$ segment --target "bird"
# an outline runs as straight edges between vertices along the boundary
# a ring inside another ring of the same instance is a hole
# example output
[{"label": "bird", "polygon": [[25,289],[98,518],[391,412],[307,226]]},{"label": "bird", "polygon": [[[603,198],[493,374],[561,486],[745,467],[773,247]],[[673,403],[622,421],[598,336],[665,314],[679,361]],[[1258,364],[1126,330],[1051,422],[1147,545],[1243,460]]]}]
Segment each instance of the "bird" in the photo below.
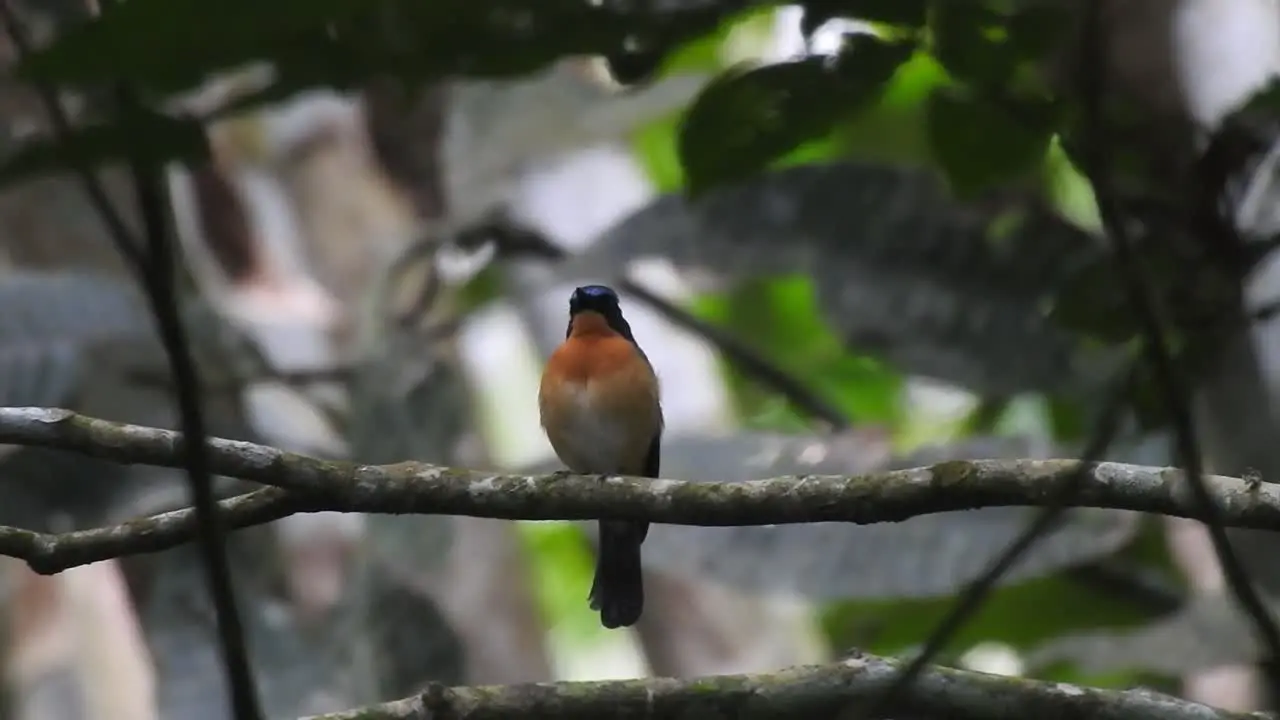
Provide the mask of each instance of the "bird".
[{"label": "bird", "polygon": [[[603,284],[576,287],[569,301],[569,319],[565,339],[549,357],[540,382],[539,405],[541,425],[557,456],[571,472],[582,474],[610,474],[658,478],[664,421],[656,372],[621,312],[618,293]],[[641,566],[641,548],[650,527],[648,521],[600,520],[597,561],[588,600],[589,608],[599,612],[601,624],[608,629],[633,626],[643,613],[644,593]]]}]

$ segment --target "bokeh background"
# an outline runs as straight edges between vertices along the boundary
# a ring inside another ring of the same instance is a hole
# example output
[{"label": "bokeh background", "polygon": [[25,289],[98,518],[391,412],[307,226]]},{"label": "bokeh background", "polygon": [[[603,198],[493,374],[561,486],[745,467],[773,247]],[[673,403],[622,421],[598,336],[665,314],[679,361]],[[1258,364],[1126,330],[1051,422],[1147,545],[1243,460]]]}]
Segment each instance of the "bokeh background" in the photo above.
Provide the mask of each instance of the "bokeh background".
[{"label": "bokeh background", "polygon": [[[211,433],[372,464],[405,460],[516,470],[557,468],[537,421],[536,384],[542,361],[562,338],[570,289],[583,281],[612,283],[661,378],[668,427],[662,474],[690,480],[731,481],[805,472],[851,474],[963,458],[1076,456],[1105,395],[1108,352],[1043,318],[1043,293],[1072,290],[1064,275],[1098,253],[1092,194],[1053,137],[1021,138],[998,115],[947,114],[940,99],[960,82],[946,46],[915,53],[832,131],[787,153],[768,175],[745,180],[693,209],[681,200],[680,123],[685,110],[713,76],[740,63],[835,52],[843,34],[873,27],[835,21],[807,40],[794,7],[740,11],[668,56],[651,82],[621,89],[598,59],[568,59],[508,80],[457,80],[410,88],[389,80],[361,80],[352,91],[312,90],[210,124],[211,160],[171,166],[167,174],[184,277],[184,307],[204,378]],[[655,527],[645,545],[647,612],[634,631],[603,631],[585,603],[593,556],[590,524],[314,514],[234,533],[228,541],[256,674],[270,718],[291,718],[405,696],[429,681],[465,684],[767,671],[851,652],[905,653],[926,638],[952,600],[1022,529],[1032,511],[1008,508],[933,515],[887,526]],[[1241,708],[1271,703],[1250,685],[1250,668],[1268,663],[1226,596],[1198,526],[1120,512],[1079,510],[1019,563],[942,658],[961,666],[1114,687],[1147,686]],[[211,608],[192,546],[39,577],[14,560],[3,563],[4,716],[24,720],[227,718]],[[0,194],[0,404],[62,406],[116,420],[175,428],[171,380],[145,307],[74,178],[65,172],[7,186]],[[50,450],[6,448],[0,459],[0,523],[52,532],[96,526],[187,504],[181,472],[110,464]],[[9,73],[0,83],[0,110],[8,149],[48,127],[34,92]],[[1131,418],[1107,458],[1156,465],[1171,462],[1166,434]],[[185,107],[210,108],[262,82],[263,67],[227,71],[181,97]],[[1114,12],[1111,43],[1139,58],[1153,3]],[[30,0],[14,4],[38,40],[83,7]],[[1266,549],[1276,541],[1249,535],[1246,558],[1267,589],[1280,582]],[[132,207],[127,177],[114,167],[102,173],[117,202]],[[1005,245],[982,240],[1010,211],[1019,217]],[[1160,91],[1121,52],[1164,120]],[[1216,467],[1231,473],[1241,458],[1219,454]],[[1239,406],[1213,410],[1244,425]]]}]

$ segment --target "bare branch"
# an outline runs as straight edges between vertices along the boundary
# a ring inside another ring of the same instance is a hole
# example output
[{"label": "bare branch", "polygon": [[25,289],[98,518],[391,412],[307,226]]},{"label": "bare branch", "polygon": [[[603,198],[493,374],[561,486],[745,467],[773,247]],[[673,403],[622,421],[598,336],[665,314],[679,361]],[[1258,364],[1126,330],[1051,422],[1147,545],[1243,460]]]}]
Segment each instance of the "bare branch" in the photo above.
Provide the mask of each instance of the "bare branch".
[{"label": "bare branch", "polygon": [[[340,511],[397,514],[446,514],[518,520],[646,519],[658,523],[703,526],[731,526],[820,522],[891,523],[926,514],[998,506],[1046,506],[1080,472],[1080,460],[977,460],[944,462],[927,467],[855,476],[793,476],[729,483],[552,474],[505,474],[411,462],[379,466],[318,459],[252,443],[212,438],[208,443],[210,466],[215,473],[275,486],[219,503],[226,525],[237,528],[266,523],[297,512]],[[85,417],[64,409],[0,408],[0,442],[67,450],[122,463],[182,467],[181,433]],[[53,535],[0,527],[0,554],[24,559],[38,572],[48,573],[116,556],[161,550],[191,540],[195,522],[189,508],[105,528]],[[1072,506],[1128,510],[1199,519],[1203,512],[1180,470],[1103,462],[1087,470],[1071,501]],[[1280,485],[1210,475],[1205,482],[1225,525],[1280,531]]]},{"label": "bare branch", "polygon": [[[34,571],[44,574],[54,574],[67,569],[110,559],[165,550],[193,540],[198,532],[194,509],[186,508],[103,528],[54,534],[40,533],[18,528],[0,526],[0,555],[25,560]],[[268,523],[299,512],[312,512],[324,509],[303,498],[275,488],[270,488],[222,500],[218,505],[226,528],[230,530]]]},{"label": "bare branch", "polygon": [[[901,668],[903,662],[861,654],[832,665],[796,667],[769,674],[730,675],[684,680],[666,678],[594,682],[564,682],[478,687],[431,688],[419,696],[345,712],[315,716],[309,720],[426,720],[431,719],[480,720],[636,717],[657,720],[699,717],[732,717],[741,720],[778,720],[803,717],[830,718],[873,702]],[[1265,720],[1267,714],[1230,712],[1144,690],[1122,691],[1095,689],[1058,683],[935,667],[928,669],[887,708],[885,717],[943,717],[953,720],[1022,720],[1033,717],[1111,720]]]}]

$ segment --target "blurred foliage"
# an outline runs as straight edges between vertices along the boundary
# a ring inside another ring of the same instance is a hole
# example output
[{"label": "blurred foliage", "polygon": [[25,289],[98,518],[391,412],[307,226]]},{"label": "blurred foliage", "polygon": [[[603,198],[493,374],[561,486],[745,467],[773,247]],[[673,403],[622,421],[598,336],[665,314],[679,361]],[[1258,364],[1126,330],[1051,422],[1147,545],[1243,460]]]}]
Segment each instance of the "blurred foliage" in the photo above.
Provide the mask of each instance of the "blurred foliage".
[{"label": "blurred foliage", "polygon": [[[948,597],[982,573],[1023,528],[1035,510],[1009,507],[929,514],[894,523],[863,525],[831,523],[713,528],[655,525],[646,542],[648,567],[675,575],[710,580],[754,594],[797,597],[819,602],[853,598],[865,600]],[[1019,458],[1043,456],[1026,438],[969,438],[895,454],[887,434],[870,428],[821,435],[789,433],[741,432],[732,435],[673,432],[663,442],[663,468],[673,476],[701,482],[737,482],[780,475],[858,473],[915,467],[960,458]],[[1058,530],[1038,544],[997,583],[1001,586],[1051,576],[1065,569],[1110,557],[1133,542],[1139,529],[1138,516],[1116,511],[1082,509],[1069,512]],[[557,468],[555,461],[526,468],[528,472],[545,472]],[[580,523],[588,534],[595,531],[592,523]]]},{"label": "blurred foliage", "polygon": [[[500,4],[444,2],[426,5],[398,0],[369,4],[345,0],[265,6],[244,1],[214,9],[196,3],[132,0],[126,5],[107,5],[100,16],[73,24],[54,42],[22,60],[18,74],[25,79],[85,90],[125,78],[146,96],[158,100],[186,91],[214,72],[267,62],[275,68],[273,83],[256,96],[272,101],[315,86],[350,87],[370,77],[393,77],[411,86],[445,77],[505,78],[530,73],[568,55],[596,54],[610,59],[611,67],[653,65],[635,77],[721,66],[719,47],[735,24],[755,22],[766,15],[752,3],[729,0],[686,0],[653,6],[606,2],[508,0]],[[1041,157],[1053,125],[1037,70],[1065,25],[1063,9],[1055,5],[910,0],[897,4],[808,0],[801,29],[811,36],[830,18],[869,21],[862,31],[847,33],[834,54],[730,69],[707,87],[683,118],[678,144],[689,191],[757,171],[819,135],[826,135],[880,101],[902,95],[894,80],[906,71],[914,85],[922,79],[912,58],[930,52],[950,79],[936,86],[938,99],[925,108],[935,157],[960,188],[989,180],[971,174],[981,167],[990,175],[1031,166]],[[72,147],[94,147],[76,154],[81,162],[106,160],[106,139],[116,136],[119,143],[137,129],[120,118],[119,132],[89,126]],[[190,152],[183,133],[154,133],[148,152]],[[47,171],[47,163],[25,160],[14,172]],[[987,155],[985,163],[964,162],[973,155]]]},{"label": "blurred foliage", "polygon": [[611,277],[633,259],[661,257],[687,272],[724,284],[800,273],[812,279],[821,318],[849,349],[874,355],[904,373],[932,378],[981,394],[1013,394],[1031,391],[1096,396],[1125,356],[1125,348],[1088,341],[1082,330],[1045,321],[1046,307],[1052,307],[1056,294],[1082,271],[1107,260],[1092,237],[1064,221],[1042,203],[1011,197],[976,206],[955,200],[932,172],[919,168],[841,160],[780,169],[709,190],[694,201],[677,194],[665,194],[611,227],[593,245],[558,266],[565,279]]},{"label": "blurred foliage", "polygon": [[0,187],[39,175],[47,174],[69,167],[102,165],[122,161],[132,154],[150,163],[173,160],[196,163],[207,159],[209,150],[203,126],[194,120],[172,118],[155,112],[140,112],[125,120],[109,123],[97,123],[83,126],[65,140],[47,139],[24,144],[8,155],[0,169]]},{"label": "blurred foliage", "polygon": [[680,127],[679,150],[687,190],[693,194],[729,180],[737,180],[755,172],[814,137],[828,134],[839,120],[871,101],[911,52],[910,44],[882,42],[867,35],[852,36],[835,58],[816,56],[748,69],[730,69],[705,88],[693,106],[686,111]]},{"label": "blurred foliage", "polygon": [[[618,225],[593,259],[610,270],[645,252],[665,255],[681,268],[719,271],[720,290],[698,299],[695,312],[738,333],[840,407],[855,426],[872,424],[894,439],[920,409],[907,402],[911,376],[930,375],[982,396],[971,430],[1002,429],[1010,400],[1030,392],[1047,399],[1048,448],[1080,443],[1097,402],[1097,377],[1082,379],[1099,355],[1123,355],[1135,333],[1132,318],[1117,309],[1103,255],[1083,227],[1095,226],[1093,208],[1060,138],[1069,133],[1074,110],[1050,90],[1041,71],[1069,21],[1067,5],[956,0],[803,0],[806,41],[830,19],[866,20],[832,52],[746,65],[726,50],[734,31],[770,22],[773,4],[731,0],[504,0],[494,3],[410,0],[198,3],[191,0],[128,0],[72,27],[18,66],[21,78],[91,92],[123,79],[158,106],[221,71],[269,61],[276,71],[269,85],[233,102],[238,110],[317,87],[352,88],[372,77],[389,77],[412,87],[443,78],[516,79],[570,55],[598,55],[628,84],[696,69],[717,75],[686,111],[650,123],[630,139],[663,197]],[[1025,651],[1064,635],[1152,627],[1155,609],[1081,582],[1062,565],[1094,562],[1080,554],[1055,556],[1052,572],[1001,588],[951,649],[993,639]],[[106,116],[84,123],[64,145],[39,137],[19,145],[0,168],[0,181],[13,182],[78,164],[98,165],[144,149],[151,160],[193,158],[206,150],[188,120],[158,116]],[[897,652],[920,643],[949,605],[950,598],[868,598],[831,605],[822,615],[834,644]],[[577,634],[598,631],[582,603],[591,568],[574,525],[547,524],[530,527],[543,606]],[[727,368],[738,409],[756,429],[812,432],[802,412]],[[967,551],[989,526],[954,539],[942,521],[922,536],[920,547],[942,548],[912,566],[897,561],[880,579],[953,592],[958,576],[918,578],[949,548]],[[1161,531],[1135,525],[1115,530],[1112,546],[1093,548],[1154,570],[1167,570]],[[771,557],[782,563],[799,535],[769,529]],[[368,442],[400,446],[422,438],[397,436],[370,422]],[[1119,685],[1148,682],[1148,675],[1124,673],[1094,680]],[[493,293],[491,275],[481,275],[467,304]],[[778,168],[821,162],[831,167],[789,175]],[[448,424],[417,414],[400,419],[409,426]],[[718,458],[745,455],[725,443]],[[1171,619],[1152,633],[1180,631]],[[624,243],[626,230],[650,245]]]},{"label": "blurred foliage", "polygon": [[[989,641],[1004,643],[1018,650],[1025,650],[1045,641],[1082,628],[1095,629],[1137,625],[1149,619],[1146,608],[1125,602],[1104,592],[1094,591],[1063,577],[1049,577],[1026,582],[995,592],[948,646],[949,652],[960,652],[980,642]],[[871,602],[845,602],[829,606],[823,613],[825,627],[835,647],[854,647],[874,653],[896,654],[911,650],[922,641],[929,629],[936,627],[950,609],[951,598],[933,600],[896,599]],[[1072,602],[1061,602],[1069,596]]]},{"label": "blurred foliage", "polygon": [[[1052,106],[1025,102],[1019,109],[1010,109],[984,100],[970,91],[944,87],[930,96],[928,110],[928,131],[935,156],[946,172],[958,194],[968,197],[997,184],[1027,176],[1043,160],[1051,135]],[[971,162],[975,151],[986,159],[981,163]]]},{"label": "blurred foliage", "polygon": [[[905,409],[901,401],[903,377],[872,358],[851,354],[820,320],[812,285],[807,278],[792,278],[744,282],[730,293],[703,298],[695,308],[700,315],[749,339],[760,352],[779,361],[784,371],[804,379],[807,384],[844,410],[851,423],[897,426]],[[776,394],[725,365],[740,414],[749,425],[763,429],[804,431],[809,421],[800,411],[786,406]]]},{"label": "blurred foliage", "polygon": [[[1100,632],[1134,630],[1165,614],[1145,592],[1119,591],[1115,585],[1093,582],[1088,575],[1068,572],[1010,585],[996,591],[950,645],[947,651],[957,654],[980,642],[998,641],[1020,652],[1031,651],[1059,637],[1083,631]],[[950,608],[950,599],[895,599],[891,600],[834,603],[825,609],[821,617],[836,647],[855,647],[877,653],[899,653],[912,649],[922,638],[921,628],[934,628]],[[1142,531],[1124,548],[1110,557],[1127,569],[1142,568],[1153,573],[1173,591],[1178,589],[1161,526],[1156,522],[1145,522]]]},{"label": "blurred foliage", "polygon": [[[687,136],[693,123],[655,123],[640,133],[635,147],[661,190],[699,185],[709,162],[681,171],[679,150],[687,143],[709,158],[731,156],[734,165],[722,171],[732,179],[774,161],[787,165],[796,144],[818,149],[799,162],[841,157],[930,163],[946,174],[955,193],[968,198],[1011,182],[1034,188],[1038,183],[1073,216],[1091,220],[1092,197],[1081,202],[1079,175],[1052,138],[1060,109],[1043,91],[993,97],[993,87],[1027,69],[1016,62],[1044,49],[1054,21],[1042,14],[1013,17],[1009,33],[967,32],[959,11],[935,13],[934,53],[916,52],[887,77],[879,77],[875,95],[842,106],[788,97],[773,111],[785,113],[789,101],[829,116],[819,119],[810,114],[797,121],[803,131],[790,141],[778,132],[797,132],[793,123],[765,138],[755,125],[756,158],[724,147],[733,139],[715,145],[716,128],[704,130],[696,142]],[[904,403],[904,377],[873,359],[850,352],[820,320],[812,281],[807,277],[747,279],[725,291],[704,296],[693,306],[696,313],[734,331],[845,410],[852,424],[873,423],[898,435],[908,417],[922,411]],[[1024,652],[1064,634],[1141,627],[1157,614],[1150,605],[1062,573],[1002,587],[949,646],[957,654],[981,641],[998,641]],[[832,646],[888,653],[907,651],[921,642],[950,608],[951,598],[886,600],[837,602],[826,606],[821,615]],[[743,420],[757,428],[794,432],[807,430],[809,419],[776,395],[725,366]],[[1083,443],[1091,408],[1077,397],[1053,396],[1043,407],[1056,440]],[[1047,677],[1117,687],[1161,685],[1159,676],[1132,670],[1105,675],[1084,674],[1067,664],[1040,669]],[[1142,567],[1169,570],[1162,528],[1150,525],[1120,554]],[[921,3],[872,3],[884,21],[903,23]],[[984,404],[985,420],[974,419],[973,431],[1001,426],[1008,398]],[[812,63],[788,69],[798,83],[822,80]],[[731,75],[725,82],[742,84],[749,75]],[[764,66],[754,77],[773,78]]]},{"label": "blurred foliage", "polygon": [[[772,32],[774,17],[771,9],[755,9],[736,14],[726,19],[715,31],[689,41],[672,50],[658,71],[658,76],[671,76],[686,72],[719,72],[727,67],[727,45],[734,34],[749,34],[753,31]],[[659,191],[672,191],[681,188],[685,181],[676,143],[677,133],[684,114],[683,110],[661,119],[647,124],[635,132],[634,145],[638,161],[644,166],[651,180]]]},{"label": "blurred foliage", "polygon": [[535,567],[538,601],[552,628],[563,633],[573,642],[592,642],[604,640],[610,633],[599,625],[598,617],[583,611],[585,595],[582,588],[589,588],[594,570],[594,557],[580,530],[570,522],[527,522],[520,525],[527,549],[537,560]]}]

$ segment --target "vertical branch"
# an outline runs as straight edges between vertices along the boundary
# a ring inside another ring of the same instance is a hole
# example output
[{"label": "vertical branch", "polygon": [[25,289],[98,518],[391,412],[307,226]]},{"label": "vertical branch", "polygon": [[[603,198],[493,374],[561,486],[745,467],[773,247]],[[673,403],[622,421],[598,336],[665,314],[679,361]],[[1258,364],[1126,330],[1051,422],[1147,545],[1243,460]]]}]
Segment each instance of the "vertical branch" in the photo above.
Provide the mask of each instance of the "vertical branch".
[{"label": "vertical branch", "polygon": [[[108,235],[144,289],[173,374],[184,440],[182,446],[196,513],[199,541],[219,629],[220,648],[236,720],[260,720],[262,716],[249,663],[243,630],[232,587],[219,514],[213,494],[199,384],[194,361],[178,309],[173,272],[173,254],[168,235],[167,204],[157,168],[144,163],[132,152],[129,163],[144,227],[145,249],[133,238],[119,211],[113,206],[92,168],[80,162],[74,169],[90,201],[105,224]],[[65,140],[72,130],[71,121],[59,101],[56,88],[40,83],[36,87],[57,137]],[[9,0],[0,0],[0,20],[20,57],[30,52],[31,42]],[[119,112],[132,113],[139,109],[130,94],[121,90]]]},{"label": "vertical branch", "polygon": [[[1113,246],[1115,259],[1143,335],[1143,359],[1150,366],[1166,403],[1175,437],[1175,449],[1195,499],[1200,508],[1228,587],[1253,624],[1270,658],[1280,658],[1280,632],[1231,546],[1221,519],[1221,513],[1205,484],[1203,462],[1188,394],[1185,374],[1169,348],[1166,335],[1167,323],[1159,299],[1147,279],[1129,235],[1111,183],[1104,108],[1106,73],[1101,44],[1102,4],[1100,0],[1088,0],[1084,10],[1080,60],[1081,148],[1082,169],[1094,190],[1096,202],[1106,233]],[[1272,664],[1269,679],[1273,694],[1280,688],[1280,672]]]},{"label": "vertical branch", "polygon": [[[143,225],[147,257],[141,275],[160,338],[167,354],[173,378],[183,438],[182,449],[198,526],[198,540],[217,620],[222,658],[231,696],[234,717],[238,720],[258,720],[262,717],[248,656],[244,632],[234,592],[225,545],[226,531],[215,499],[206,441],[207,431],[201,403],[201,388],[186,331],[178,310],[168,206],[159,167],[144,163],[133,154],[129,163]],[[127,113],[138,110],[133,100],[122,91],[122,112]]]}]

